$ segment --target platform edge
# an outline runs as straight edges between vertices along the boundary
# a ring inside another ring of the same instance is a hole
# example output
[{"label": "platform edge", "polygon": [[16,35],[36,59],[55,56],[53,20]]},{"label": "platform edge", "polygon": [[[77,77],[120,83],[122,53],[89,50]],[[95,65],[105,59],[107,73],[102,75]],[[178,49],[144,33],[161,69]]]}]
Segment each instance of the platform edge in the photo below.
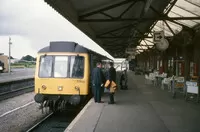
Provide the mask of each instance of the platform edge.
[{"label": "platform edge", "polygon": [[93,98],[90,99],[90,100],[79,113],[74,119],[68,126],[65,130],[64,132],[73,132],[71,131],[75,125],[85,112],[88,107],[90,106],[93,101]]}]

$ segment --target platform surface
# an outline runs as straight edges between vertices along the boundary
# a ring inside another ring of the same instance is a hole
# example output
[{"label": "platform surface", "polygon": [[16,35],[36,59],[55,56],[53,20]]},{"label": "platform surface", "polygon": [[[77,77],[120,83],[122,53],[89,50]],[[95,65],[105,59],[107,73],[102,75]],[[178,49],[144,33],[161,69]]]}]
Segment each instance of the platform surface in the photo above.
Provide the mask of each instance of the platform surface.
[{"label": "platform surface", "polygon": [[12,71],[9,75],[9,73],[0,73],[0,83],[12,81],[17,80],[25,79],[29,78],[34,77],[35,71],[35,69],[31,68],[25,68],[23,69],[12,69]]},{"label": "platform surface", "polygon": [[151,85],[144,84],[144,76],[134,75],[132,71],[128,73],[129,80],[128,85],[129,85],[129,89],[125,91],[118,90],[115,96],[116,104],[112,105],[107,105],[108,97],[103,97],[104,104],[95,104],[92,98],[81,112],[68,127],[65,131],[68,132],[200,132],[200,104],[196,104],[191,102],[185,102],[182,96],[177,96],[177,99],[172,99],[172,94],[166,91],[156,88]]}]

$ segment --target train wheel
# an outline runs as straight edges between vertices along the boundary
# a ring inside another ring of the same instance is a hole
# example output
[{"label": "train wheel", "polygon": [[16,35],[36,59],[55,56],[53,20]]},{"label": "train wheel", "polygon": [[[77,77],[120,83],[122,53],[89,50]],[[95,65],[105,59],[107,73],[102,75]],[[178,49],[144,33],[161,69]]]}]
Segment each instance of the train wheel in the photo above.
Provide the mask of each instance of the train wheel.
[{"label": "train wheel", "polygon": [[52,111],[53,111],[53,109],[54,105],[52,104],[54,104],[53,101],[49,101],[49,110]]}]

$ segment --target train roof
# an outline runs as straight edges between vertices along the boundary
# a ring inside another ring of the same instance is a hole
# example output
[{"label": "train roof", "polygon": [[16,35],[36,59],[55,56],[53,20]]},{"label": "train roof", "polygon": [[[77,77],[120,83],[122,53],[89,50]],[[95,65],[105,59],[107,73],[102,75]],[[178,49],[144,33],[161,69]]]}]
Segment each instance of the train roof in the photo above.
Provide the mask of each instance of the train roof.
[{"label": "train roof", "polygon": [[45,47],[38,51],[38,53],[54,52],[71,52],[84,53],[88,53],[88,49],[85,48],[74,42],[64,41],[57,41],[55,42],[50,42],[50,45],[46,47]]},{"label": "train roof", "polygon": [[101,58],[102,59],[110,59],[108,58],[107,57],[96,52],[86,48],[82,46],[77,43],[68,41],[56,41],[54,42],[50,42],[50,45],[39,50],[38,53],[42,53],[55,52],[68,52],[83,53],[87,53],[95,55]]}]

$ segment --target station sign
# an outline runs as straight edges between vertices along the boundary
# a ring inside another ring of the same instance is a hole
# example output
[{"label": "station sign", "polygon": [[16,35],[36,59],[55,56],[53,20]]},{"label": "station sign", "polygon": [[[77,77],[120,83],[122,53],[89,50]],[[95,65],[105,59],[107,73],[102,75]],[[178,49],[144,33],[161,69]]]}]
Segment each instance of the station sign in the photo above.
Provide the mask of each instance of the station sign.
[{"label": "station sign", "polygon": [[164,31],[155,31],[153,34],[153,39],[154,43],[160,43],[162,38],[163,40],[164,38]]}]

